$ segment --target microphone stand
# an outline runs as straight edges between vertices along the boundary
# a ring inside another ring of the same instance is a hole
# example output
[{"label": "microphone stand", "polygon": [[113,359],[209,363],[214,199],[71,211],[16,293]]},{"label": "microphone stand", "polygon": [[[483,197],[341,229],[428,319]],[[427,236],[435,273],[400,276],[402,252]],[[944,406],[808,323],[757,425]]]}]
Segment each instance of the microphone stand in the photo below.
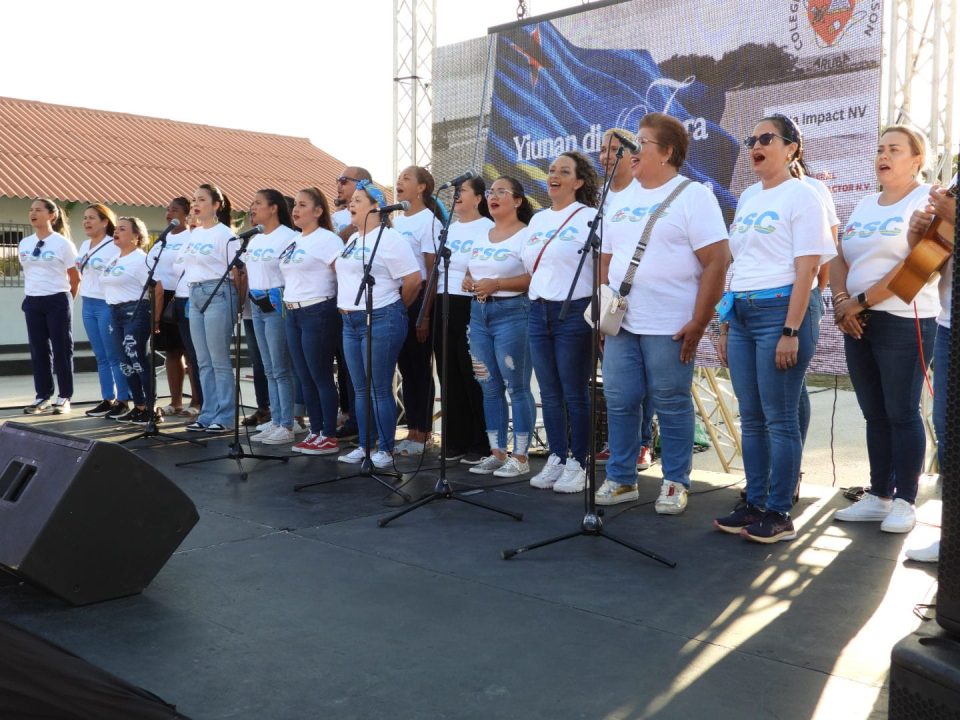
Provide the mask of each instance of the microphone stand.
[{"label": "microphone stand", "polygon": [[[233,440],[227,453],[213,457],[177,463],[176,467],[182,467],[227,459],[234,460],[237,464],[241,480],[246,481],[249,475],[244,469],[242,461],[246,458],[260,460],[276,460],[286,464],[289,458],[285,456],[258,454],[244,451],[239,435],[240,421],[240,354],[241,310],[242,304],[238,303],[235,313],[234,331],[235,375],[235,411],[233,435]],[[232,269],[237,268],[241,265],[240,257],[246,250],[251,235],[241,241],[238,249],[211,294],[200,309],[201,315],[206,311],[219,289],[227,279]],[[233,293],[229,288],[227,293]]]},{"label": "microphone stand", "polygon": [[[591,314],[591,344],[592,384],[590,402],[590,415],[595,419],[597,403],[597,370],[599,339],[599,316],[600,310],[599,287],[600,264],[599,260],[600,240],[598,229],[602,223],[602,216],[607,195],[624,150],[622,142],[617,151],[613,168],[606,178],[600,200],[600,211],[591,225],[591,229],[583,246],[580,250],[581,256],[567,296],[562,307],[559,317],[562,321],[568,313],[573,293],[589,253],[593,260],[594,270],[592,281]],[[603,525],[603,508],[597,508],[595,499],[596,455],[596,432],[591,432],[590,454],[586,471],[587,478],[584,499],[585,511],[578,530],[517,548],[501,551],[501,558],[508,560],[519,554],[580,536],[601,537],[655,560],[671,568],[676,567],[676,563],[642,547],[626,541],[606,531]]]},{"label": "microphone stand", "polygon": [[440,371],[441,399],[441,434],[439,475],[433,491],[410,506],[378,520],[378,527],[384,527],[395,519],[437,500],[455,500],[487,510],[510,516],[519,521],[522,520],[522,513],[516,513],[488,505],[453,491],[446,477],[447,458],[446,460],[449,398],[447,385],[448,373],[449,275],[449,264],[451,253],[447,245],[448,230],[453,216],[452,210],[460,196],[461,183],[454,185],[454,192],[451,210],[440,232],[440,241],[437,253],[439,259],[434,265],[427,283],[423,302],[417,322],[418,327],[422,321],[427,307],[427,301],[436,286],[438,280],[441,261],[443,265],[443,288],[441,294],[441,348]]},{"label": "microphone stand", "polygon": [[[403,502],[410,502],[411,497],[395,485],[404,478],[403,473],[376,468],[372,460],[372,429],[375,422],[379,424],[373,413],[372,388],[373,336],[372,326],[373,306],[373,287],[376,281],[372,274],[372,267],[388,217],[387,213],[380,213],[380,226],[368,261],[364,265],[362,278],[354,304],[359,304],[361,297],[365,296],[366,328],[366,366],[365,370],[366,390],[364,399],[367,419],[364,441],[364,457],[360,464],[359,471],[352,474],[323,480],[301,483],[294,486],[294,491],[299,492],[307,488],[360,477],[372,478],[396,495],[400,496]],[[390,422],[396,422],[393,417]]]},{"label": "microphone stand", "polygon": [[[155,298],[150,298],[150,303],[148,340],[150,344],[149,362],[150,366],[150,376],[152,380],[152,393],[147,391],[147,395],[152,394],[154,409],[142,432],[118,442],[122,445],[140,439],[148,439],[168,443],[184,440],[200,447],[206,447],[206,442],[182,436],[173,437],[163,433],[158,429],[156,420],[157,416],[156,403],[157,396],[156,357],[155,337],[154,330],[156,319],[156,307]],[[153,264],[149,269],[147,278],[133,312],[133,318],[137,316],[149,291],[155,292],[156,283],[154,279],[155,270],[166,247],[166,234],[159,238],[161,246]]]}]

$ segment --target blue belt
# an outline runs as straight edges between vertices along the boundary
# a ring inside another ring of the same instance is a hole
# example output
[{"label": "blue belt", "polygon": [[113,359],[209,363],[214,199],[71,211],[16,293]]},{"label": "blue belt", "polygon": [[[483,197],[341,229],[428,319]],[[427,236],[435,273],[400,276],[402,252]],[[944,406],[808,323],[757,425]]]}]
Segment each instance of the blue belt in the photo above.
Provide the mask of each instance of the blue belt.
[{"label": "blue belt", "polygon": [[792,294],[793,284],[775,288],[752,291],[728,291],[724,293],[716,307],[719,317],[721,323],[727,322],[733,311],[735,299],[767,299],[781,297],[788,297]]}]

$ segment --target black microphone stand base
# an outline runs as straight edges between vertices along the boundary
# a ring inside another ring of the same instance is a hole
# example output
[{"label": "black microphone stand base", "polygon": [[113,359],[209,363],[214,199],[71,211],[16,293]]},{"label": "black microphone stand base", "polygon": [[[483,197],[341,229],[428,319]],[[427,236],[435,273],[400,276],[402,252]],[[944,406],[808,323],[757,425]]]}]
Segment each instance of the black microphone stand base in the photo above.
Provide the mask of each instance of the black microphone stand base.
[{"label": "black microphone stand base", "polygon": [[400,504],[411,502],[411,496],[401,490],[398,486],[403,485],[404,475],[398,472],[378,468],[374,466],[369,454],[361,462],[357,473],[345,476],[339,476],[323,480],[301,483],[294,486],[294,491],[298,492],[313,487],[361,477],[373,479],[390,491],[391,495],[387,497]]},{"label": "black microphone stand base", "polygon": [[163,433],[159,430],[156,422],[152,420],[145,425],[143,432],[119,441],[118,444],[123,445],[141,439],[146,439],[167,444],[175,442],[185,441],[200,447],[207,447],[207,443],[187,437],[178,437]]},{"label": "black microphone stand base", "polygon": [[240,477],[243,481],[248,480],[248,474],[244,469],[242,461],[245,459],[260,460],[275,460],[286,464],[290,458],[286,456],[264,455],[247,452],[243,449],[243,445],[239,440],[235,439],[230,445],[226,454],[221,455],[210,458],[204,458],[175,464],[177,467],[181,467],[223,460],[234,460],[237,464]]},{"label": "black microphone stand base", "polygon": [[492,506],[465,496],[461,493],[455,492],[444,479],[440,477],[437,481],[433,492],[415,502],[410,506],[377,521],[378,527],[384,527],[395,519],[426,505],[438,500],[455,500],[466,504],[512,517],[517,521],[521,521],[523,517],[522,513],[517,513]]}]

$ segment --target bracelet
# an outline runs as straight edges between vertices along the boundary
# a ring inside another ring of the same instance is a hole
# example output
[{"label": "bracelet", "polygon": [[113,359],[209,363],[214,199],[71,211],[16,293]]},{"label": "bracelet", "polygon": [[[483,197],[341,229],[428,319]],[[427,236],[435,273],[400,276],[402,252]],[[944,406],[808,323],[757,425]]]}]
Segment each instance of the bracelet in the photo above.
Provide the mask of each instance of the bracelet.
[{"label": "bracelet", "polygon": [[849,293],[843,292],[833,295],[833,300],[834,304],[835,304],[851,299]]}]

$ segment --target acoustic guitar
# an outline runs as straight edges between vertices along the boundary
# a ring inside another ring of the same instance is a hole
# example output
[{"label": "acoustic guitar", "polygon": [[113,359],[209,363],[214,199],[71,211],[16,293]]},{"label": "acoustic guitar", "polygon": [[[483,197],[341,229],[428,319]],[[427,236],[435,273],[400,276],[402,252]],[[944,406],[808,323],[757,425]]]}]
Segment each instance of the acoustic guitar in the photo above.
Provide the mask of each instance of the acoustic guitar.
[{"label": "acoustic guitar", "polygon": [[[954,249],[952,241],[942,238],[939,234],[941,218],[934,216],[923,237],[911,251],[905,260],[901,268],[888,284],[888,288],[899,298],[908,304],[912,303],[917,294],[930,280],[935,273],[941,270],[951,257]],[[948,189],[949,196],[956,197],[957,183]]]}]

